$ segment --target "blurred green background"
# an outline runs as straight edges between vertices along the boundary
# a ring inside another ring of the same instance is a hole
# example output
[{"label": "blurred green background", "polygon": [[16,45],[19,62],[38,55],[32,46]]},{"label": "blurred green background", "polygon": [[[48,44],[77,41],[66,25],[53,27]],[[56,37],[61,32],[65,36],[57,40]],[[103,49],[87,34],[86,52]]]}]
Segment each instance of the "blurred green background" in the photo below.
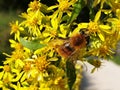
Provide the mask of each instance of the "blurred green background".
[{"label": "blurred green background", "polygon": [[19,18],[20,13],[26,11],[26,10],[28,7],[28,5],[31,0],[0,0],[0,60],[4,60],[5,58],[5,56],[1,53],[5,52],[9,54],[10,54],[10,53],[12,49],[10,47],[9,42],[9,38],[13,38],[13,36],[10,36],[10,28],[9,23],[16,20],[21,20],[20,16]]}]

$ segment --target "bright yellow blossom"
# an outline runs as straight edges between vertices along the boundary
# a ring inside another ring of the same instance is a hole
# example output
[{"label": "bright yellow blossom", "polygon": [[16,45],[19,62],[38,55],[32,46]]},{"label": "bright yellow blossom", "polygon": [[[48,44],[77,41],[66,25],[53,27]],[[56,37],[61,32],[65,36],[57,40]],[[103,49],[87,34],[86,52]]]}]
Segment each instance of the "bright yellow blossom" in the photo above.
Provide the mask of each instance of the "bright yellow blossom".
[{"label": "bright yellow blossom", "polygon": [[105,57],[110,56],[111,57],[114,53],[108,45],[102,44],[104,45],[101,45],[97,47],[90,50],[89,53],[100,58],[107,58]]},{"label": "bright yellow blossom", "polygon": [[47,68],[49,64],[49,62],[47,62],[45,56],[41,56],[43,57],[37,57],[35,60],[35,64],[37,68],[40,72],[42,72],[46,71]]},{"label": "bright yellow blossom", "polygon": [[17,50],[23,50],[23,45],[22,47],[21,43],[19,43],[11,39],[9,40],[11,44],[11,48],[15,48]]},{"label": "bright yellow blossom", "polygon": [[[1,80],[3,81],[0,80],[0,87],[4,88],[2,89],[7,88],[5,89],[10,88],[16,89],[18,87],[11,82],[17,82],[19,80],[23,73],[22,72],[20,73],[20,71],[16,70],[16,71],[15,73],[13,69],[12,66],[8,65],[4,65],[4,67],[0,67],[0,68],[4,70],[0,73],[1,78],[0,79],[3,79]],[[16,72],[19,72],[19,73],[18,75]],[[15,74],[12,74],[13,73]]]},{"label": "bright yellow blossom", "polygon": [[10,23],[11,29],[11,33],[9,34],[13,34],[14,32],[15,36],[15,40],[20,40],[19,36],[20,38],[20,32],[24,30],[24,28],[19,25],[18,21],[14,22],[16,23]]},{"label": "bright yellow blossom", "polygon": [[94,22],[93,23],[92,21],[88,23],[88,29],[89,33],[97,34],[95,33],[99,32],[99,28],[98,23]]},{"label": "bright yellow blossom", "polygon": [[35,0],[32,2],[30,2],[29,6],[28,4],[29,7],[27,11],[30,12],[28,11],[34,12],[38,10],[40,10],[41,5],[39,1]]},{"label": "bright yellow blossom", "polygon": [[27,32],[34,36],[40,36],[41,34],[40,30],[41,30],[43,26],[41,25],[43,14],[41,12],[37,11],[36,12],[24,13],[22,13],[21,17],[25,18],[26,20],[22,22],[22,26],[23,24],[27,29],[28,27],[28,31]]},{"label": "bright yellow blossom", "polygon": [[61,19],[64,12],[68,14],[70,17],[71,11],[70,13],[71,6],[75,4],[76,0],[56,0],[58,1],[58,5],[54,5],[48,8],[48,10],[53,10],[51,9],[59,8],[53,13],[52,18],[58,18],[59,23]]},{"label": "bright yellow blossom", "polygon": [[120,38],[120,9],[118,9],[117,8],[116,13],[117,18],[108,18],[110,19],[106,20],[112,24],[111,26],[113,31],[114,36],[118,42]]},{"label": "bright yellow blossom", "polygon": [[108,23],[108,25],[105,25],[101,22],[99,22],[101,15],[102,11],[100,9],[96,14],[94,20],[95,21],[90,21],[88,24],[88,29],[87,27],[88,31],[88,32],[90,35],[93,34],[95,38],[97,36],[103,41],[105,41],[105,36],[104,36],[106,33],[109,34],[107,33],[111,34],[112,32],[111,28]]},{"label": "bright yellow blossom", "polygon": [[10,57],[5,59],[8,59],[3,63],[5,64],[9,64],[7,63],[11,64],[9,63],[13,64],[14,63],[16,68],[20,68],[19,67],[23,68],[24,64],[23,59],[27,58],[26,54],[22,51],[19,50],[17,51],[18,50],[14,51],[13,50],[12,55],[6,55]]}]

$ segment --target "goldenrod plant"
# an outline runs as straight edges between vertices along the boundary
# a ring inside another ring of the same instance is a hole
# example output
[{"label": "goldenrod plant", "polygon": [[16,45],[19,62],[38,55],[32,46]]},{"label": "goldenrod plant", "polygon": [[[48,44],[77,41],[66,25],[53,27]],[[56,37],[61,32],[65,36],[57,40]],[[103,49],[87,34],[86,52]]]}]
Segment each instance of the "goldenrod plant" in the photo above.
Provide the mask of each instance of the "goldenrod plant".
[{"label": "goldenrod plant", "polygon": [[[29,3],[27,11],[23,13],[19,16],[24,19],[21,22],[17,20],[10,23],[11,30],[10,34],[14,35],[14,39],[10,39],[10,45],[13,50],[10,55],[4,53],[7,57],[5,61],[3,62],[3,66],[0,66],[1,71],[0,74],[0,87],[4,90],[62,90],[79,90],[79,86],[81,78],[82,66],[83,68],[85,62],[90,64],[95,67],[91,70],[92,73],[102,65],[102,60],[111,58],[114,54],[116,49],[116,45],[120,39],[120,0],[58,0],[54,5],[48,6],[44,4],[39,0],[34,0]],[[89,10],[89,18],[88,22],[81,21],[77,22],[83,18],[79,15],[86,6]]]}]

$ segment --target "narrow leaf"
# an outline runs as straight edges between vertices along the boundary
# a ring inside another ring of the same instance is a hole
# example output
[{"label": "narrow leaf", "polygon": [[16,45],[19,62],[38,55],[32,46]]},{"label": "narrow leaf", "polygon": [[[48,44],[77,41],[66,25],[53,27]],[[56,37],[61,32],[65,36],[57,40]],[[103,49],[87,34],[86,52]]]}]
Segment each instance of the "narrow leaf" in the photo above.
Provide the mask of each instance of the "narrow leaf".
[{"label": "narrow leaf", "polygon": [[68,80],[68,85],[70,90],[72,90],[72,87],[76,79],[76,76],[74,64],[68,60],[66,63],[66,68]]},{"label": "narrow leaf", "polygon": [[75,4],[73,8],[72,14],[67,23],[67,25],[74,21],[78,16],[82,9],[85,5],[85,4],[84,0],[78,0]]}]

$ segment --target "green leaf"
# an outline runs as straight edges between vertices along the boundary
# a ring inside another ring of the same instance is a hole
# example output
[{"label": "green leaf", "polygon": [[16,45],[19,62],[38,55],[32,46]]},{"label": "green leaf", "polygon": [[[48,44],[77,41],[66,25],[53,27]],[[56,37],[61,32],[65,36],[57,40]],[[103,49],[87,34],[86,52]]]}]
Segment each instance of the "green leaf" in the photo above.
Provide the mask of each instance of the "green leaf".
[{"label": "green leaf", "polygon": [[46,46],[45,44],[39,44],[41,43],[37,40],[34,40],[30,41],[26,40],[21,37],[20,39],[20,43],[25,47],[31,50],[36,50],[42,48]]},{"label": "green leaf", "polygon": [[72,90],[72,87],[76,79],[76,76],[74,64],[68,60],[67,60],[66,64],[66,68],[68,80],[68,85],[70,90]]},{"label": "green leaf", "polygon": [[73,10],[71,16],[68,21],[67,24],[67,25],[73,22],[78,16],[81,11],[85,5],[85,4],[84,0],[78,0],[73,7]]},{"label": "green leaf", "polygon": [[118,52],[118,55],[115,56],[111,59],[109,59],[118,65],[120,65],[120,57]]}]

